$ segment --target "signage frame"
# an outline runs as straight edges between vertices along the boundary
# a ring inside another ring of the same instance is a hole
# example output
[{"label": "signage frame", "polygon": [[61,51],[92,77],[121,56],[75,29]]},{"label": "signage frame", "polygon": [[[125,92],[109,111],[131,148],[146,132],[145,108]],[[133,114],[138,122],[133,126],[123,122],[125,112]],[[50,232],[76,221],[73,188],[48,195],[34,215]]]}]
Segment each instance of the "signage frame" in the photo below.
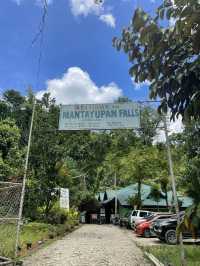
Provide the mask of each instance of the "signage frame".
[{"label": "signage frame", "polygon": [[[110,103],[84,104],[80,104],[60,105],[59,126],[59,131],[82,131],[95,130],[99,131],[106,130],[129,129],[136,129],[140,128],[141,122],[141,106],[139,102],[123,102],[121,103]],[[76,120],[75,125],[73,125],[74,117],[71,119],[70,115],[78,117],[81,112],[83,117],[84,112],[92,114],[93,116],[97,111],[99,116],[107,115],[107,113],[112,116],[112,115],[117,117],[111,118],[109,117],[105,119],[101,117],[95,119],[89,118],[85,120],[80,120],[79,126]],[[63,116],[67,117],[65,124],[64,123]],[[69,121],[72,121],[71,125],[67,124],[67,120]],[[81,123],[85,123],[87,125],[81,126]],[[98,124],[98,126],[93,126],[95,123]],[[104,126],[99,126],[100,124],[104,124]],[[98,108],[95,110],[91,108]],[[106,108],[102,110],[101,108]],[[112,106],[113,108],[109,108]],[[77,112],[76,110],[77,107]]]}]

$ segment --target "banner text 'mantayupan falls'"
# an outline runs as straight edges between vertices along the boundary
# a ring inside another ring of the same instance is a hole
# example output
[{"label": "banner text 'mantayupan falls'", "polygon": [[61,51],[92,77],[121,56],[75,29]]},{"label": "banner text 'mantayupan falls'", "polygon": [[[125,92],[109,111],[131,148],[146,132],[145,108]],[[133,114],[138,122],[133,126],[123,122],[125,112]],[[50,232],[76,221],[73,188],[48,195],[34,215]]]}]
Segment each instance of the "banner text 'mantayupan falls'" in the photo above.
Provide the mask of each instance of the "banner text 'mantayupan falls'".
[{"label": "banner text 'mantayupan falls'", "polygon": [[78,105],[65,105],[61,106],[60,114],[60,118],[59,129],[62,130],[74,130],[103,129],[134,128],[139,127],[140,119],[140,109],[138,104],[131,102],[126,103],[108,104],[94,104],[86,105],[88,104]]}]

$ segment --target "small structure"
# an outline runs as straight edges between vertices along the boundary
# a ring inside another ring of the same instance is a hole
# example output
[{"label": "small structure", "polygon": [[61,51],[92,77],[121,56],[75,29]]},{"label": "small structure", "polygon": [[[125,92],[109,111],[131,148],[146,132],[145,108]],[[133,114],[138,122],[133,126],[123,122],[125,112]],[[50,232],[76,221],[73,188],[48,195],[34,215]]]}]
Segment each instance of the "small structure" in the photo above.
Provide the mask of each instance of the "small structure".
[{"label": "small structure", "polygon": [[[117,203],[118,207],[117,209],[120,217],[123,216],[133,208],[130,203],[130,198],[136,196],[138,192],[138,184],[133,184],[126,187],[116,190],[107,190],[103,193],[101,192],[97,198],[102,200],[100,201],[101,205],[105,210],[105,217],[106,223],[110,223],[111,216],[114,214],[115,206],[115,197],[117,197]],[[172,191],[168,191],[166,196],[165,192],[160,191],[160,197],[156,201],[151,195],[152,188],[150,185],[142,184],[141,187],[141,193],[142,209],[153,211],[167,211],[173,208],[173,195]],[[183,210],[192,205],[192,200],[191,198],[179,195],[178,197],[180,204],[180,209]],[[167,195],[167,201],[165,200]],[[168,201],[168,206],[166,205]]]}]

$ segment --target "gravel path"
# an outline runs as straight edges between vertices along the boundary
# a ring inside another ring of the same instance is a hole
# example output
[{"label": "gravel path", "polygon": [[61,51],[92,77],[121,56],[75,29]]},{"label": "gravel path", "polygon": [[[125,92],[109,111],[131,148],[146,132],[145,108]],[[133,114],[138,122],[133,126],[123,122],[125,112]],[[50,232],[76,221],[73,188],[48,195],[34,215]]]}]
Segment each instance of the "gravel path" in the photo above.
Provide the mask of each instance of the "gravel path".
[{"label": "gravel path", "polygon": [[122,230],[116,226],[108,225],[85,225],[62,239],[55,242],[49,246],[41,249],[24,261],[24,266],[140,266],[149,266],[150,264],[144,259],[142,251],[135,245],[132,235],[133,233],[127,230]]}]

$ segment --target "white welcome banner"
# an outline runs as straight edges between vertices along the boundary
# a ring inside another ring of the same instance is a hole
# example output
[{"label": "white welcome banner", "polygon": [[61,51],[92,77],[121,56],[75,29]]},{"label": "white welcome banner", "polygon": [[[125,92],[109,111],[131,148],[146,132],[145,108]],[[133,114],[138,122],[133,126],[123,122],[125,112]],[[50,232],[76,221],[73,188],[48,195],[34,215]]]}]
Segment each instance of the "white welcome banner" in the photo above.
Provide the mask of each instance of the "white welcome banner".
[{"label": "white welcome banner", "polygon": [[119,129],[131,129],[140,127],[140,107],[138,103],[130,102],[124,103],[118,103],[98,104],[64,105],[61,106],[60,111],[59,130],[96,130]]}]

